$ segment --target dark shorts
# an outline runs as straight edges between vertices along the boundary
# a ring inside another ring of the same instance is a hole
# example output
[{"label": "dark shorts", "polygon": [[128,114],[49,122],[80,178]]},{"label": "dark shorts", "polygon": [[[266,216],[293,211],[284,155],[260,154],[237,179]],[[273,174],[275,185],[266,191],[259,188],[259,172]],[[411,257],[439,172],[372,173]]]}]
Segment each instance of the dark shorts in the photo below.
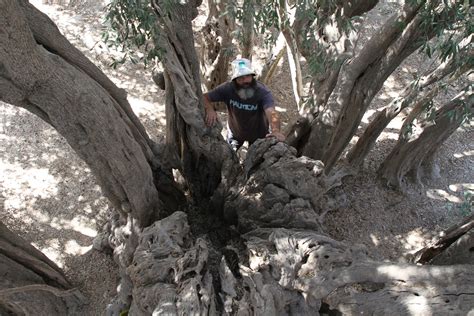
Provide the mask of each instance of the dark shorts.
[{"label": "dark shorts", "polygon": [[231,147],[232,147],[234,151],[237,151],[243,144],[246,140],[248,143],[249,148],[258,138],[265,138],[268,132],[265,133],[260,135],[261,137],[256,138],[251,141],[243,139],[240,139],[234,136],[233,133],[228,124],[227,125],[227,133],[226,140]]}]

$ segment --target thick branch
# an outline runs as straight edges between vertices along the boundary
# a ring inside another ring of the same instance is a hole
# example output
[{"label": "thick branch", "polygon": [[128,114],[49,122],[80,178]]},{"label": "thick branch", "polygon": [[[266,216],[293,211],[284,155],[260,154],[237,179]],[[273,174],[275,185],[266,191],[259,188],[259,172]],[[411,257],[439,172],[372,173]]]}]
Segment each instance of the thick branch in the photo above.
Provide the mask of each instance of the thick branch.
[{"label": "thick branch", "polygon": [[53,286],[58,286],[64,289],[68,289],[71,288],[71,284],[66,278],[64,274],[56,264],[50,260],[42,253],[20,237],[9,230],[4,224],[0,223],[0,253],[12,259],[41,276],[43,280],[44,280]]},{"label": "thick branch", "polygon": [[201,46],[200,57],[202,72],[205,79],[204,83],[209,90],[214,88],[218,85],[227,80],[229,66],[234,56],[234,49],[232,33],[235,28],[235,22],[232,16],[228,14],[222,14],[226,9],[229,4],[227,0],[220,1],[212,0],[208,0],[209,14],[205,25],[200,33],[202,42]]},{"label": "thick branch", "polygon": [[387,180],[387,184],[398,188],[402,188],[402,180],[410,170],[418,174],[418,169],[426,158],[430,157],[433,151],[437,149],[459,126],[465,117],[467,111],[472,114],[474,102],[474,97],[472,97],[472,91],[459,95],[437,111],[433,122],[425,122],[426,126],[420,134],[409,137],[402,132],[397,143],[380,167],[378,171],[379,176]]},{"label": "thick branch", "polygon": [[[446,249],[459,239],[470,231],[474,231],[474,214],[465,219],[459,224],[455,225],[451,227],[447,230],[438,238],[422,249],[416,252],[414,256],[414,263],[424,264],[428,263],[442,253]],[[466,249],[467,252],[472,252],[472,249]]]},{"label": "thick branch", "polygon": [[276,42],[272,48],[270,55],[266,61],[261,73],[260,81],[266,84],[268,84],[273,76],[280,61],[284,54],[285,50],[285,40],[284,35],[280,32],[277,38]]},{"label": "thick branch", "polygon": [[[419,35],[420,16],[414,18],[415,11],[409,9],[388,23],[382,28],[382,32],[372,38],[357,57],[347,65],[342,78],[342,82],[338,89],[331,97],[326,108],[321,115],[321,120],[325,125],[334,126],[330,140],[325,145],[323,160],[329,171],[337,160],[355,132],[367,108],[387,78],[405,58],[422,44],[416,41]],[[409,24],[403,33],[396,29],[400,22]],[[381,43],[376,43],[372,41],[380,39]]]},{"label": "thick branch", "polygon": [[35,285],[30,285],[11,288],[8,289],[0,290],[0,297],[3,296],[7,296],[18,293],[22,293],[30,291],[46,291],[51,293],[58,297],[64,297],[73,295],[77,295],[78,290],[77,288],[73,288],[69,290],[61,290],[55,287],[50,286],[41,284],[33,284]]},{"label": "thick branch", "polygon": [[278,13],[281,32],[285,38],[288,58],[290,69],[290,74],[292,82],[293,90],[296,103],[299,109],[301,105],[301,99],[303,95],[303,89],[302,74],[300,60],[300,53],[296,38],[297,35],[294,32],[294,28],[289,26],[294,24],[296,22],[291,20],[288,13],[289,8],[286,1],[279,1],[279,6]]},{"label": "thick branch", "polygon": [[253,49],[254,43],[254,18],[255,4],[255,0],[244,0],[243,7],[244,12],[249,12],[243,15],[242,28],[242,57],[247,59],[252,60]]},{"label": "thick branch", "polygon": [[344,9],[344,14],[348,17],[360,16],[361,15],[369,11],[375,7],[379,1],[377,0],[354,0],[350,1],[340,1],[343,3]]},{"label": "thick branch", "polygon": [[[122,109],[110,95],[84,72],[66,62],[62,57],[50,53],[36,43],[22,10],[16,1],[7,1],[7,4],[2,3],[0,26],[3,31],[0,35],[0,60],[2,60],[2,78],[8,78],[21,93],[23,101],[13,98],[7,93],[0,94],[3,101],[28,108],[31,104],[41,110],[55,129],[63,136],[77,153],[90,167],[105,194],[116,208],[124,214],[131,212],[141,225],[147,225],[148,221],[157,214],[161,204],[155,186],[150,157],[151,150],[142,137],[136,138],[139,134]],[[148,149],[143,151],[145,145]]]},{"label": "thick branch", "polygon": [[11,231],[0,222],[0,276],[0,313],[11,314],[24,314],[29,315],[43,313],[50,315],[57,315],[77,312],[86,301],[82,294],[76,289],[72,289],[72,286],[59,267],[38,250],[19,236]]},{"label": "thick branch", "polygon": [[[399,97],[395,98],[389,105],[377,113],[376,117],[369,124],[363,134],[348,154],[347,158],[349,163],[354,167],[359,167],[362,163],[365,157],[373,147],[377,138],[391,121],[404,109],[411,106],[415,109],[411,112],[418,114],[418,109],[435,97],[445,83],[441,81],[448,75],[456,73],[449,78],[450,83],[458,78],[470,68],[467,63],[468,57],[466,51],[463,53],[459,54],[455,61],[453,58],[441,64],[435,69],[427,73],[413,83],[406,87]],[[464,63],[464,66],[460,66],[458,60]],[[409,118],[404,125],[409,121]]]},{"label": "thick branch", "polygon": [[49,51],[56,55],[61,56],[64,60],[85,72],[89,77],[95,81],[109,93],[115,100],[114,106],[116,106],[118,111],[123,112],[128,119],[124,119],[130,127],[130,129],[134,134],[135,139],[139,142],[144,153],[149,161],[152,161],[153,154],[151,150],[152,142],[138,118],[133,112],[130,105],[127,100],[127,96],[125,90],[118,88],[107,76],[64,37],[53,22],[49,18],[49,17],[37,9],[26,0],[20,0],[19,2],[24,13],[30,29],[37,43],[43,46]]}]

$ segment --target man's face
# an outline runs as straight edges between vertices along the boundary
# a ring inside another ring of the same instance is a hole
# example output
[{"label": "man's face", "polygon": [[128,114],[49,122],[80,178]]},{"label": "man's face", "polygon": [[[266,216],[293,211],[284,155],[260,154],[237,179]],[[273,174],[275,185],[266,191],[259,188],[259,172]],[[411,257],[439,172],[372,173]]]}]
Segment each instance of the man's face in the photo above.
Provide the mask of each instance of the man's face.
[{"label": "man's face", "polygon": [[246,88],[251,86],[254,78],[253,77],[252,75],[244,75],[246,76],[242,76],[235,79],[236,82],[238,87],[241,88]]},{"label": "man's face", "polygon": [[256,82],[253,76],[251,75],[246,75],[234,79],[237,93],[241,99],[245,100],[253,97],[255,93],[255,88]]}]

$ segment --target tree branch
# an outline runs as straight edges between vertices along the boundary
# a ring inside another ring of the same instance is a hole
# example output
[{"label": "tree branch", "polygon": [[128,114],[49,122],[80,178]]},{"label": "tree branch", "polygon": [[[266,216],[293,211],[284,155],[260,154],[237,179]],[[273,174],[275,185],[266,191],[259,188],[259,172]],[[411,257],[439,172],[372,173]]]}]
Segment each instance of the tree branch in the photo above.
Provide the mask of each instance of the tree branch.
[{"label": "tree branch", "polygon": [[128,124],[133,125],[132,132],[139,131],[135,136],[136,140],[140,143],[148,161],[152,160],[153,154],[150,148],[154,145],[152,142],[138,118],[134,113],[127,99],[126,91],[117,87],[107,76],[64,37],[60,32],[54,23],[50,20],[48,16],[37,9],[26,0],[20,0],[19,2],[22,9],[26,16],[26,19],[35,39],[38,44],[42,45],[52,53],[60,56],[70,64],[76,66],[87,74],[107,91],[116,100],[117,104],[130,121]]},{"label": "tree branch", "polygon": [[58,297],[65,297],[80,294],[81,297],[83,297],[80,293],[77,288],[73,288],[68,290],[61,290],[55,287],[50,286],[45,284],[33,284],[35,285],[30,285],[11,288],[5,289],[0,289],[0,297],[8,296],[13,294],[22,293],[30,291],[46,291],[51,293]]},{"label": "tree branch", "polygon": [[[423,105],[430,101],[433,97],[437,95],[441,88],[445,83],[440,81],[450,74],[452,74],[447,82],[452,82],[458,78],[470,68],[468,64],[469,55],[472,55],[472,51],[462,50],[455,59],[451,58],[433,70],[427,72],[420,78],[409,85],[402,91],[400,96],[392,100],[390,104],[380,111],[370,123],[365,130],[363,135],[359,138],[357,142],[347,155],[347,160],[353,167],[358,168],[362,163],[365,157],[373,147],[378,137],[390,122],[394,118],[404,109],[411,106],[414,108],[406,119],[401,130],[406,130],[407,124],[411,123],[421,110]],[[432,85],[436,85],[430,89],[426,89]],[[464,63],[460,68],[459,63]]]}]

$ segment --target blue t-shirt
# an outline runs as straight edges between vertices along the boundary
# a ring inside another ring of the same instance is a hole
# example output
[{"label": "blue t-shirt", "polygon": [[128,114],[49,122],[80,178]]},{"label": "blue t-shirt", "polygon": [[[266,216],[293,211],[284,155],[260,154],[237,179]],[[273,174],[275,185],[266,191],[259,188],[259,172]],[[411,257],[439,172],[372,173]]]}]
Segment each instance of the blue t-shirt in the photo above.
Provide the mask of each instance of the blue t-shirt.
[{"label": "blue t-shirt", "polygon": [[245,100],[241,99],[237,94],[235,86],[233,82],[227,82],[220,85],[208,93],[208,97],[211,102],[225,102],[228,112],[228,125],[235,139],[239,140],[240,142],[247,141],[251,143],[259,138],[263,138],[269,131],[269,123],[266,117],[264,110],[268,108],[274,107],[274,102],[273,97],[269,89],[263,84],[257,81],[255,89],[255,93],[253,97]]}]

